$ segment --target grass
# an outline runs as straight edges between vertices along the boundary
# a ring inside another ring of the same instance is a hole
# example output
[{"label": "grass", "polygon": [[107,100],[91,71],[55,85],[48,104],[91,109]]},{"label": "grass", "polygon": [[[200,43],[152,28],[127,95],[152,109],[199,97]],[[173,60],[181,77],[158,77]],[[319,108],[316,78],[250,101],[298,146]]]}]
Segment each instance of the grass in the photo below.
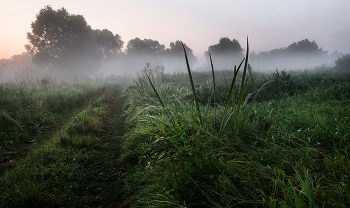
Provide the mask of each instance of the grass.
[{"label": "grass", "polygon": [[[211,68],[209,72],[195,72],[191,70],[184,48],[184,65],[189,73],[165,74],[163,69],[152,70],[149,66],[123,91],[125,106],[120,96],[120,89],[115,89],[113,79],[78,82],[57,82],[48,78],[26,82],[0,84],[0,125],[1,147],[8,150],[14,149],[16,144],[27,141],[50,130],[62,116],[70,116],[74,109],[79,111],[63,125],[62,129],[29,153],[28,157],[15,162],[15,167],[4,174],[0,181],[0,207],[70,207],[93,206],[152,207],[350,207],[350,153],[349,133],[350,127],[350,96],[349,75],[338,75],[329,69],[300,72],[277,71],[270,74],[260,74],[249,68],[249,46],[247,41],[246,57],[232,70],[218,70],[210,56]],[[124,129],[124,120],[128,123]],[[124,193],[129,197],[125,201]]]},{"label": "grass", "polygon": [[[215,71],[215,60],[211,60],[212,66],[211,73],[196,74],[191,71],[184,51],[188,72],[189,82],[185,83],[182,75],[163,75],[161,81],[148,70],[147,77],[142,75],[125,91],[127,98],[129,129],[124,141],[122,159],[128,166],[126,185],[126,191],[133,201],[132,207],[348,207],[350,202],[349,175],[349,112],[349,77],[328,71],[305,72],[301,73],[277,71],[269,76],[250,72],[246,73],[248,66],[248,55],[234,71],[229,73],[224,72],[224,77],[219,78],[220,71]],[[248,76],[254,76],[254,83],[249,82]],[[181,82],[172,81],[180,78]],[[238,70],[242,67],[242,73]]]},{"label": "grass", "polygon": [[32,141],[34,137],[49,131],[55,126],[55,121],[69,114],[75,110],[80,108],[90,101],[94,97],[98,96],[108,87],[112,85],[112,80],[89,80],[70,82],[58,82],[47,77],[39,80],[20,81],[16,83],[2,83],[0,86],[0,121],[0,147],[10,150],[15,149],[17,145],[23,144],[28,141]]},{"label": "grass", "polygon": [[[110,89],[97,99],[93,100],[88,107],[72,118],[70,122],[66,124],[64,128],[38,148],[32,150],[28,156],[22,160],[17,162],[17,166],[12,170],[7,172],[0,180],[0,207],[70,207],[93,206],[116,206],[123,201],[122,167],[116,164],[116,159],[119,157],[117,152],[121,142],[115,137],[123,134],[122,124],[122,120],[120,116],[122,101],[120,97],[120,89],[114,87]],[[115,125],[119,125],[117,129]]]}]

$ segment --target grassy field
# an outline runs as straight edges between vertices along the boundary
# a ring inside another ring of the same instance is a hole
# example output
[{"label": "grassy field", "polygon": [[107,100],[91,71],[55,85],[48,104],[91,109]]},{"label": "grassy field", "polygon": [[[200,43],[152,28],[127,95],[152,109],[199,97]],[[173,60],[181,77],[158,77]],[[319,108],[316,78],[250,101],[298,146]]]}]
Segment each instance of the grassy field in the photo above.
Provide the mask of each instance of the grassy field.
[{"label": "grassy field", "polygon": [[248,69],[248,63],[244,62],[232,71],[215,71],[204,73],[191,73],[190,68],[185,82],[183,74],[168,75],[158,74],[152,69],[146,70],[125,91],[127,99],[127,120],[129,127],[123,147],[122,160],[127,166],[125,191],[133,202],[131,207],[350,207],[349,173],[350,169],[349,157],[350,111],[350,75],[337,74],[330,69],[300,72],[277,71],[270,75],[254,73]]},{"label": "grassy field", "polygon": [[[45,84],[35,81],[27,83],[7,84],[1,85],[2,101],[2,119],[7,119],[1,123],[2,142],[0,152],[1,159],[0,192],[0,207],[100,207],[117,206],[124,201],[123,167],[117,163],[122,140],[117,138],[123,136],[124,128],[122,114],[123,105],[122,88],[112,79],[100,79],[75,82],[69,82],[58,83],[53,80]],[[39,122],[30,124],[28,121]]]},{"label": "grassy field", "polygon": [[296,72],[279,71],[269,74],[255,73],[248,64],[248,55],[245,60],[232,70],[215,70],[215,62],[209,72],[192,72],[188,65],[188,73],[170,74],[147,68],[124,89],[120,85],[120,81],[112,79],[102,79],[67,82],[57,82],[49,78],[15,83],[0,84],[0,157],[1,161],[0,190],[0,207],[224,207],[350,207],[350,153],[349,137],[350,131],[350,75],[336,73],[331,69],[324,68],[312,71]]}]

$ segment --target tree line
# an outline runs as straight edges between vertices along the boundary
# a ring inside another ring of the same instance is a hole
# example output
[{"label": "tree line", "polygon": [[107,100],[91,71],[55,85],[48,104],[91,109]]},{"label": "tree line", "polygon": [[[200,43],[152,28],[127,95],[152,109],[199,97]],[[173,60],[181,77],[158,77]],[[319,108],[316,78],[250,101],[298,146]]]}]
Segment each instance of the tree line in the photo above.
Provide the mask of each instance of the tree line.
[{"label": "tree line", "polygon": [[[135,57],[144,65],[150,62],[157,64],[162,64],[167,62],[169,66],[176,66],[176,63],[183,62],[184,54],[181,41],[177,40],[170,43],[168,49],[164,45],[155,40],[135,38],[128,41],[123,51],[124,43],[119,34],[114,34],[107,29],[92,29],[83,16],[71,14],[64,8],[55,10],[50,6],[46,6],[37,13],[35,21],[31,25],[31,32],[27,33],[28,44],[24,46],[27,52],[21,56],[25,57],[30,56],[36,68],[54,76],[63,75],[63,76],[70,75],[80,76],[95,72],[103,66],[108,66],[113,68],[113,65],[122,63],[121,67],[129,68],[135,65],[134,71],[140,66],[135,64]],[[322,61],[328,57],[339,58],[342,54],[335,52],[329,57],[328,52],[319,47],[316,42],[306,39],[291,44],[287,47],[258,53],[252,52],[250,56],[251,63],[256,63],[256,65],[262,65],[278,60],[282,63],[286,64],[286,59],[310,60],[314,61],[317,58]],[[209,46],[204,55],[208,61],[210,53],[218,69],[225,68],[230,68],[241,61],[244,56],[244,50],[236,39],[230,39],[227,37],[222,37],[217,44]],[[193,54],[193,50],[185,44],[184,45],[191,63],[196,63],[197,59]]]},{"label": "tree line", "polygon": [[[124,42],[119,34],[114,34],[107,29],[100,30],[91,28],[82,15],[77,15],[71,14],[64,8],[55,10],[50,6],[46,6],[40,10],[31,26],[32,31],[27,33],[27,37],[29,42],[25,47],[27,51],[32,57],[33,63],[44,70],[58,74],[66,74],[80,75],[93,72],[100,68],[105,62],[126,59],[131,56],[145,56],[149,58],[154,56],[167,57],[183,57],[182,43],[178,40],[171,42],[169,48],[166,48],[156,40],[135,38],[128,41],[125,51],[123,50]],[[195,62],[197,58],[193,55],[193,51],[184,43],[190,60]]]}]

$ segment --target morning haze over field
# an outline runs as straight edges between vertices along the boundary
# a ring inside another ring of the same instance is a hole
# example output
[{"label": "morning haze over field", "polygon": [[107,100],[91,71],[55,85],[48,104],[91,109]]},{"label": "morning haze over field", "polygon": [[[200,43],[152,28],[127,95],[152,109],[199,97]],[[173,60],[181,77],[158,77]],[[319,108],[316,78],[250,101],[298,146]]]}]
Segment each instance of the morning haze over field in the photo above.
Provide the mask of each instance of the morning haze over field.
[{"label": "morning haze over field", "polygon": [[[181,41],[186,44],[190,57],[190,63],[194,69],[205,70],[209,69],[208,52],[211,53],[218,69],[230,69],[242,59],[245,48],[245,38],[249,36],[250,46],[250,63],[255,71],[271,71],[277,69],[304,70],[323,65],[330,67],[334,66],[334,61],[343,55],[350,52],[350,20],[346,10],[350,5],[350,1],[248,1],[183,1],[111,1],[92,2],[80,1],[36,1],[24,2],[16,0],[4,3],[0,9],[2,30],[0,36],[0,63],[2,67],[2,76],[9,79],[29,74],[33,77],[41,77],[47,75],[57,78],[76,76],[95,76],[102,73],[107,74],[133,75],[143,69],[148,62],[152,67],[163,66],[167,73],[185,70]],[[79,32],[80,38],[63,41],[56,38],[60,36],[76,36]],[[40,28],[49,31],[53,24],[57,30],[45,35],[39,32]],[[64,7],[66,22],[60,22],[57,18]],[[68,33],[59,29],[64,27],[75,28]],[[41,20],[36,22],[40,10],[42,11]],[[57,51],[48,51],[48,48],[61,48]],[[38,43],[45,38],[45,46]],[[48,8],[52,13],[45,15]],[[76,20],[67,18],[79,16]],[[84,28],[76,27],[84,24]]]},{"label": "morning haze over field", "polygon": [[261,208],[315,208],[319,207],[350,208],[350,31],[349,0],[283,0],[216,1],[154,0],[115,1],[51,0],[22,1],[13,0],[0,3],[0,207],[17,208],[49,207],[190,208]]}]

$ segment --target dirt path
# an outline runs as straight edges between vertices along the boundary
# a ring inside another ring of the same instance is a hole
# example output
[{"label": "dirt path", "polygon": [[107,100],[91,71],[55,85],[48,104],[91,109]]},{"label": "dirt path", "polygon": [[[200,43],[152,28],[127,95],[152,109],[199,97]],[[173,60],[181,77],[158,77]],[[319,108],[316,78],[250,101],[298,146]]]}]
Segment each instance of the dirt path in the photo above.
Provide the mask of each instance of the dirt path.
[{"label": "dirt path", "polygon": [[[13,150],[8,150],[0,147],[0,177],[8,170],[14,168],[17,162],[18,161],[28,156],[28,153],[34,148],[38,146],[50,138],[66,125],[71,119],[71,118],[75,116],[89,105],[89,102],[86,103],[79,107],[64,115],[58,115],[55,119],[56,122],[51,125],[50,128],[40,134],[33,136],[32,137],[29,142],[25,143],[20,143],[14,146]],[[95,96],[90,99],[90,101],[95,99],[99,96]],[[106,92],[101,92],[100,96]]]},{"label": "dirt path", "polygon": [[[104,105],[107,105],[107,113],[101,118],[102,124],[102,131],[94,136],[94,142],[85,148],[75,149],[75,146],[63,147],[61,143],[53,143],[53,139],[49,142],[50,146],[50,150],[46,152],[40,150],[48,145],[46,141],[66,124],[78,113],[83,110],[86,105],[64,116],[55,124],[55,128],[44,134],[35,138],[36,142],[20,146],[14,151],[1,152],[2,155],[6,154],[10,156],[14,163],[7,166],[3,165],[2,173],[0,175],[0,181],[4,181],[0,187],[0,191],[6,191],[7,195],[0,194],[0,208],[2,199],[5,205],[12,205],[9,207],[34,207],[97,207],[101,208],[110,207],[128,207],[124,190],[125,184],[125,175],[126,171],[124,165],[119,161],[125,130],[123,115],[124,99],[121,94],[121,89],[118,87],[108,89],[99,96],[106,95]],[[64,152],[63,157],[56,158],[55,155]],[[15,174],[7,170],[14,168]],[[36,158],[42,158],[43,154],[46,159],[39,160]],[[35,167],[41,168],[39,172]],[[37,190],[34,192],[26,190]],[[29,160],[31,163],[24,163]],[[74,169],[68,169],[74,166]],[[67,172],[71,173],[67,176]],[[21,187],[18,189],[13,187]],[[20,176],[16,175],[18,172]]]},{"label": "dirt path", "polygon": [[[89,193],[89,195],[96,199],[92,204],[90,203],[85,206],[90,207],[119,207],[126,199],[124,192],[124,176],[126,171],[124,165],[119,162],[118,161],[122,148],[122,137],[125,132],[125,128],[122,116],[123,111],[124,101],[120,94],[120,90],[108,92],[107,97],[110,99],[109,104],[109,115],[104,120],[103,134],[99,135],[100,143],[94,147],[95,162],[90,166],[86,167],[86,173],[90,175],[92,180],[89,184],[94,187]],[[120,206],[124,208],[128,206]]]}]

